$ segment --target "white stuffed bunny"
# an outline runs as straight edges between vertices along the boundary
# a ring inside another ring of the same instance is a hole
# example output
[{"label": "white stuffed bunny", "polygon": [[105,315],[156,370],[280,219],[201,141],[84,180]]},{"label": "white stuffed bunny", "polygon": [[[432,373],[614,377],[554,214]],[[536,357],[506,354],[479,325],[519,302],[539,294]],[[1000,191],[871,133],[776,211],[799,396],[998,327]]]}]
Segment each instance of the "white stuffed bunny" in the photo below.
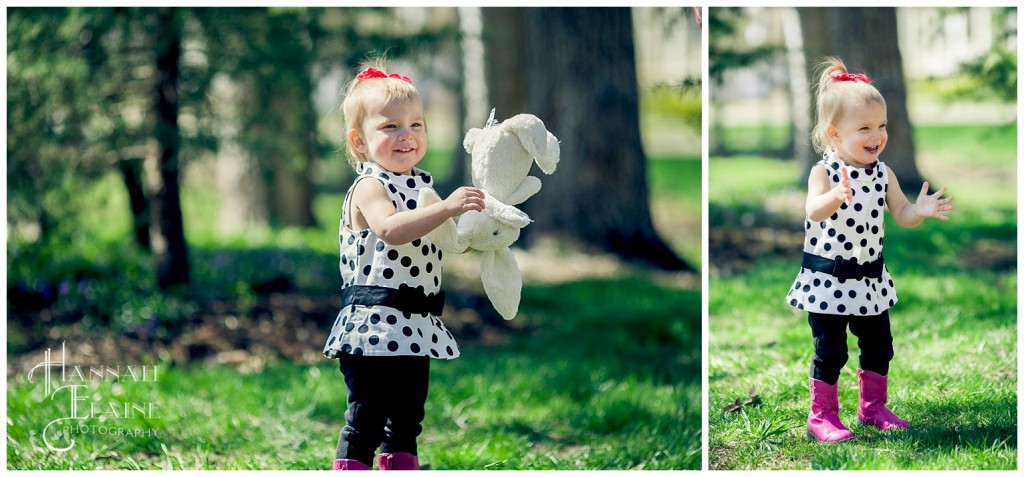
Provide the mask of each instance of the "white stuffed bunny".
[{"label": "white stuffed bunny", "polygon": [[[515,206],[537,193],[541,187],[540,179],[528,175],[532,162],[536,161],[542,172],[550,175],[556,169],[560,154],[558,141],[535,115],[523,114],[517,115],[499,124],[493,120],[494,110],[484,129],[473,128],[468,131],[464,143],[465,150],[470,153],[473,185],[483,190],[485,197],[485,208],[483,212],[470,211],[462,215],[457,224],[450,219],[426,236],[443,250],[452,253],[464,253],[468,248],[482,252],[481,279],[486,293],[497,311],[508,321],[516,316],[520,300],[522,280],[518,265],[509,247],[519,238],[520,230],[531,222],[530,218]],[[440,197],[432,190],[424,188],[420,191],[419,203],[426,205],[440,201]]]}]

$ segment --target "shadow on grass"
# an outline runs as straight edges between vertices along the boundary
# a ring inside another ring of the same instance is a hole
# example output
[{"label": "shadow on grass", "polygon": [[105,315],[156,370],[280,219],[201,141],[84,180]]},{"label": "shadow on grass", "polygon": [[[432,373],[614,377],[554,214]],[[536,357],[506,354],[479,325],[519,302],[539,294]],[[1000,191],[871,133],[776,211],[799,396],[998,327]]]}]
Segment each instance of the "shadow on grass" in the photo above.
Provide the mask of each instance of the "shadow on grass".
[{"label": "shadow on grass", "polygon": [[528,328],[539,334],[529,340],[529,352],[541,363],[568,357],[602,366],[612,371],[614,377],[639,376],[664,385],[685,381],[700,383],[701,367],[701,294],[699,290],[684,290],[659,286],[638,277],[615,280],[592,280],[542,287],[525,287],[521,309]]},{"label": "shadow on grass", "polygon": [[[859,426],[860,438],[868,442],[886,442],[896,444],[905,444],[922,452],[928,452],[932,450],[951,451],[955,449],[1017,449],[1016,399],[1008,395],[1005,399],[972,399],[968,402],[932,402],[925,405],[928,413],[906,430],[891,432],[882,432],[866,426]],[[865,431],[870,433],[864,436]]]}]

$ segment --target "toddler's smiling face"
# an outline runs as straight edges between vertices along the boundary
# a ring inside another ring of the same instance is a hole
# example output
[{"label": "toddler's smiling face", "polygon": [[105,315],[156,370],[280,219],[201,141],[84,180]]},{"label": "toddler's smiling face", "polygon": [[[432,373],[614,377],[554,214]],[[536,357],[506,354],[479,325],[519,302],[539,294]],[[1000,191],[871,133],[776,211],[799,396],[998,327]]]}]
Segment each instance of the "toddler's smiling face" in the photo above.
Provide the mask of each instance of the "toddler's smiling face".
[{"label": "toddler's smiling face", "polygon": [[844,162],[855,167],[864,167],[872,165],[877,161],[887,142],[887,110],[884,104],[872,101],[865,104],[855,105],[846,105],[839,120],[828,127],[828,136],[834,150]]},{"label": "toddler's smiling face", "polygon": [[351,142],[360,151],[389,171],[406,175],[425,156],[427,145],[426,127],[422,102],[419,98],[392,100],[378,111],[367,115],[359,130],[359,136]]}]

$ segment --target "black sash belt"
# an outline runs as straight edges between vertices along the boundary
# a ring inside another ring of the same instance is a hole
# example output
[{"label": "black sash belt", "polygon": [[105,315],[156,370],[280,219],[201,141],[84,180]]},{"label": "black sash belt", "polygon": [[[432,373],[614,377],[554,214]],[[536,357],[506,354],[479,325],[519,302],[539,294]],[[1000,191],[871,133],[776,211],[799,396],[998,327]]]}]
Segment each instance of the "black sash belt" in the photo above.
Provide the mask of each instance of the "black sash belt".
[{"label": "black sash belt", "polygon": [[881,277],[884,265],[883,257],[880,254],[879,258],[871,262],[861,264],[845,260],[841,257],[831,259],[804,252],[801,266],[803,268],[832,275],[838,278],[849,279],[872,278],[877,279]]},{"label": "black sash belt", "polygon": [[371,306],[388,306],[412,314],[430,314],[441,317],[444,303],[444,290],[435,295],[426,295],[418,289],[402,285],[398,289],[383,287],[354,285],[342,289],[342,306],[356,305]]}]

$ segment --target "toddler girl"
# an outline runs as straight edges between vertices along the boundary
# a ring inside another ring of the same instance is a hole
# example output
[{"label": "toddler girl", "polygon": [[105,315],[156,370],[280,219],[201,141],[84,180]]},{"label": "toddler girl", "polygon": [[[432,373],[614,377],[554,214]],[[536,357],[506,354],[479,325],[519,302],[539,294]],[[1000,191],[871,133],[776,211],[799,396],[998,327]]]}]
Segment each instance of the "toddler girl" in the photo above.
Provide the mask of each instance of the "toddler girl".
[{"label": "toddler girl", "polygon": [[346,128],[347,154],[358,174],[344,201],[339,235],[342,307],[323,351],[328,358],[337,358],[348,389],[346,424],[340,434],[333,468],[337,470],[370,470],[376,450],[379,445],[378,467],[387,470],[419,470],[416,440],[422,429],[430,359],[455,359],[460,353],[453,337],[440,320],[445,296],[440,287],[442,252],[424,236],[446,220],[468,211],[483,209],[483,192],[471,187],[459,188],[443,201],[420,207],[416,202],[420,188],[431,186],[431,174],[414,167],[424,156],[427,148],[426,125],[421,97],[409,78],[367,67],[349,85],[342,106]]},{"label": "toddler girl", "polygon": [[837,382],[842,368],[848,359],[846,327],[857,337],[860,349],[858,421],[884,430],[905,428],[910,425],[886,407],[888,363],[894,355],[888,310],[897,300],[894,284],[883,262],[883,212],[887,205],[896,223],[905,227],[915,227],[927,217],[948,220],[942,213],[953,209],[951,198],[940,198],[945,188],[930,196],[925,182],[916,202],[911,204],[901,190],[896,176],[879,158],[887,142],[885,101],[866,75],[849,73],[840,59],[828,58],[822,63],[816,91],[817,119],[812,138],[816,149],[824,157],[810,171],[806,204],[805,237],[801,270],[787,296],[790,305],[807,312],[815,349],[810,369],[810,411],[807,423],[807,438],[823,441],[841,441],[854,437],[838,418]]}]

